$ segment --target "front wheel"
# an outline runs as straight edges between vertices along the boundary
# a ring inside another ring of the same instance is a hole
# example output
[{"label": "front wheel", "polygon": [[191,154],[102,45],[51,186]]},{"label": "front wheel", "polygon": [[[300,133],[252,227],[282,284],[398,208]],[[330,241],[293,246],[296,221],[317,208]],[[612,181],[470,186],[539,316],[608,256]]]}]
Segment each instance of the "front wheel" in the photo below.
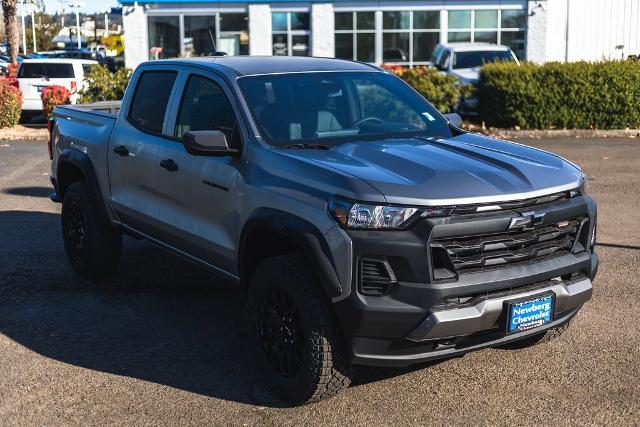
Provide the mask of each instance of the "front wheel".
[{"label": "front wheel", "polygon": [[349,361],[343,338],[329,302],[302,255],[285,255],[267,259],[258,266],[251,282],[247,301],[249,336],[257,366],[269,386],[280,396],[295,404],[305,404],[331,397],[349,386],[355,372]]}]

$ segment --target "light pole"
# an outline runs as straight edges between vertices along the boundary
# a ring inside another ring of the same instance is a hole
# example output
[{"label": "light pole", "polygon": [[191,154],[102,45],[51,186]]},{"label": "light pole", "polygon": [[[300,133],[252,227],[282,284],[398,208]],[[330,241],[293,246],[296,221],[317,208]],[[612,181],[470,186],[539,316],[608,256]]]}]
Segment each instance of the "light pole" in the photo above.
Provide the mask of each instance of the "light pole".
[{"label": "light pole", "polygon": [[104,27],[105,25],[104,36],[105,38],[108,37],[109,33],[109,26],[108,28],[109,23],[109,19],[108,17],[109,13],[109,9],[105,9],[101,11],[104,15]]},{"label": "light pole", "polygon": [[69,6],[73,8],[75,8],[76,22],[76,28],[77,46],[79,50],[81,47],[81,31],[80,26],[79,11],[80,7],[84,6],[84,3],[81,2],[77,0],[73,0],[68,2]]},{"label": "light pole", "polygon": [[36,52],[37,50],[36,38],[35,19],[35,12],[33,8],[31,11],[32,27],[33,47],[33,51]]},{"label": "light pole", "polygon": [[81,47],[81,33],[80,29],[79,12],[79,8],[80,6],[76,0],[75,5],[76,20],[77,34],[77,46],[79,50]]}]

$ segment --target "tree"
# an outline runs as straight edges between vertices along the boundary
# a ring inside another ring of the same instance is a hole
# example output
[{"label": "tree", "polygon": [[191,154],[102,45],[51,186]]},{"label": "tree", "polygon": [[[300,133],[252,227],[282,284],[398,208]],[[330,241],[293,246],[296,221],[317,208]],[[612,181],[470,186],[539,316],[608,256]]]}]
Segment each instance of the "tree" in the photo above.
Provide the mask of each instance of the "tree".
[{"label": "tree", "polygon": [[19,35],[17,19],[17,0],[2,0],[2,4],[5,28],[7,38],[8,46],[7,52],[10,57],[13,64],[17,63],[18,48],[19,42]]},{"label": "tree", "polygon": [[[57,24],[52,16],[47,14],[44,4],[36,1],[32,3],[37,7],[37,12],[35,13],[36,33],[36,46],[39,51],[47,51],[56,47],[51,40],[56,37],[61,30],[61,26]],[[33,37],[31,31],[26,31],[26,36],[27,46],[32,47],[33,45]],[[32,25],[30,16],[28,16],[28,20],[27,29]]]}]

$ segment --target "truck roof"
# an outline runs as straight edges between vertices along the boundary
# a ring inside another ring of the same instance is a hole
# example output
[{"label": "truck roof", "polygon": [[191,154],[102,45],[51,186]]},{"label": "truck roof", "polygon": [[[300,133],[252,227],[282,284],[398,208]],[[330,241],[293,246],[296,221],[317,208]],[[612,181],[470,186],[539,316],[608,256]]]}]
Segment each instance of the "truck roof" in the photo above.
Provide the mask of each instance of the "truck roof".
[{"label": "truck roof", "polygon": [[213,56],[211,57],[185,58],[166,60],[162,60],[163,64],[169,61],[186,64],[195,64],[209,66],[213,68],[220,66],[230,69],[240,76],[252,75],[328,71],[380,71],[377,67],[364,63],[330,58],[304,57],[272,56]]}]

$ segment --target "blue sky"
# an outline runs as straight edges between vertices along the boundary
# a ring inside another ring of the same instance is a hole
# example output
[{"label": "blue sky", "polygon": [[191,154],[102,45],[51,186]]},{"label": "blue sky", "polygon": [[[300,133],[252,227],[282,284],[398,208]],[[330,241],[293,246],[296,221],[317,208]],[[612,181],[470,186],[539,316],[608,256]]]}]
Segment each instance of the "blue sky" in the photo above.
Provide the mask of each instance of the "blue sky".
[{"label": "blue sky", "polygon": [[[99,11],[107,8],[114,7],[118,6],[118,0],[78,0],[85,5],[81,9],[81,11],[87,13],[91,13]],[[57,10],[59,13],[61,6],[61,2],[58,0],[46,0],[44,1],[47,13],[54,14]],[[70,1],[66,0],[62,2],[65,6],[65,11],[71,11],[71,8],[67,5]]]}]

